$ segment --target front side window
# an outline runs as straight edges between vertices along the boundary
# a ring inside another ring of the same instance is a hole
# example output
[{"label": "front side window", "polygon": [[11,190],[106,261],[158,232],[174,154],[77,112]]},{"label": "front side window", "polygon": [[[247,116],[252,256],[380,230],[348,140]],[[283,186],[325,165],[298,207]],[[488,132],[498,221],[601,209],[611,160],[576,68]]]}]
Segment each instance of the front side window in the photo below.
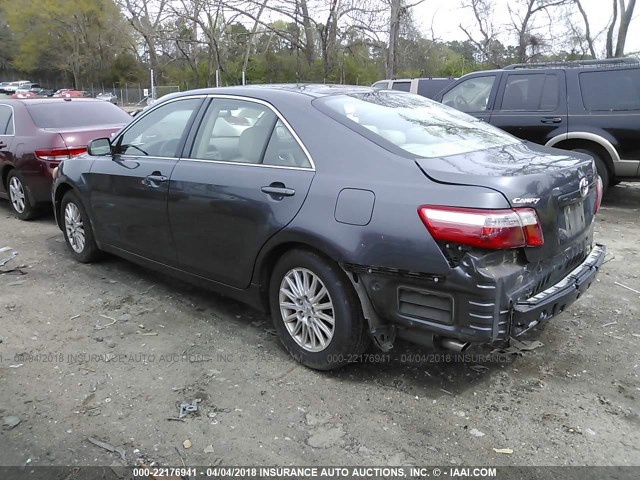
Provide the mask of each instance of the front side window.
[{"label": "front side window", "polygon": [[619,69],[607,71],[585,72],[579,74],[579,80],[583,103],[586,110],[593,111],[615,111],[636,110],[640,109],[640,67],[631,69]]},{"label": "front side window", "polygon": [[374,83],[372,86],[372,88],[377,89],[386,89],[388,84],[388,82],[386,81],[381,81]]},{"label": "front side window", "polygon": [[[313,102],[319,109],[356,131],[368,134],[373,141],[383,140],[411,155],[426,158],[460,154],[518,143],[518,139],[480,120],[417,95],[380,91],[372,93],[330,96],[318,99]],[[382,141],[381,146],[386,146]]]},{"label": "front side window", "polygon": [[305,154],[289,130],[271,108],[261,104],[243,100],[231,99],[227,100],[215,99],[208,108],[195,139],[190,158],[252,164],[259,164],[309,168],[310,164]]},{"label": "front side window", "polygon": [[465,80],[454,87],[443,96],[442,103],[446,105],[457,109],[464,112],[479,112],[487,110],[489,98],[495,81],[495,74],[490,76],[476,77]]},{"label": "front side window", "polygon": [[14,135],[13,118],[13,111],[11,107],[4,105],[0,105],[0,135]]},{"label": "front side window", "polygon": [[149,112],[132,125],[120,138],[117,149],[117,153],[124,155],[161,157],[174,157],[178,155],[177,149],[191,118],[195,114],[202,101],[199,97],[190,99],[178,100],[164,104]]}]

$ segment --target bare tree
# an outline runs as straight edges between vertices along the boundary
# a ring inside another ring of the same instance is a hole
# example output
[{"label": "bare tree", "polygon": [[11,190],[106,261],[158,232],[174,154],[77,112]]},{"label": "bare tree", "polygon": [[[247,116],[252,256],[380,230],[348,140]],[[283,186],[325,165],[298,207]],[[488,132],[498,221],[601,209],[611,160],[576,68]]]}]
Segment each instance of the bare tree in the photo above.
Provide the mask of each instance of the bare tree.
[{"label": "bare tree", "polygon": [[636,0],[628,0],[628,4],[625,6],[625,0],[619,0],[620,12],[620,22],[617,39],[615,54],[616,57],[621,57],[624,55],[624,51],[629,25],[631,21],[636,2]]},{"label": "bare tree", "polygon": [[476,22],[476,26],[480,34],[480,38],[471,31],[471,27],[459,25],[459,28],[464,32],[471,43],[476,47],[483,57],[482,60],[492,63],[496,67],[501,66],[496,56],[494,47],[497,40],[497,34],[494,26],[493,19],[495,4],[495,0],[463,0],[462,7],[472,10]]},{"label": "bare tree", "polygon": [[417,0],[409,4],[402,0],[389,0],[389,41],[387,49],[386,64],[386,72],[387,78],[393,78],[396,72],[397,60],[397,49],[401,28],[402,21],[410,21],[410,9],[422,3],[425,0]]},{"label": "bare tree", "polygon": [[134,30],[142,37],[148,57],[150,68],[154,69],[158,72],[160,65],[159,66],[157,46],[158,40],[157,36],[162,22],[166,19],[168,10],[167,5],[168,0],[117,0],[116,3],[126,12],[128,21]]},{"label": "bare tree", "polygon": [[594,45],[594,38],[592,37],[589,20],[580,0],[574,0],[580,14],[583,20],[585,29],[584,36],[584,40],[587,44],[590,53],[593,59],[597,58]]},{"label": "bare tree", "polygon": [[614,40],[613,41],[614,36],[615,28],[617,22],[618,8],[617,10],[618,0],[612,0],[613,10],[612,18],[607,31],[606,42],[606,57],[610,58],[614,56],[614,52],[613,48]]},{"label": "bare tree", "polygon": [[523,63],[529,60],[527,53],[528,46],[536,47],[540,46],[542,39],[533,33],[534,28],[533,24],[535,16],[541,12],[548,12],[551,8],[567,4],[569,0],[518,0],[509,2],[508,7],[509,14],[511,19],[512,27],[516,34],[518,39],[517,52],[518,61]]}]

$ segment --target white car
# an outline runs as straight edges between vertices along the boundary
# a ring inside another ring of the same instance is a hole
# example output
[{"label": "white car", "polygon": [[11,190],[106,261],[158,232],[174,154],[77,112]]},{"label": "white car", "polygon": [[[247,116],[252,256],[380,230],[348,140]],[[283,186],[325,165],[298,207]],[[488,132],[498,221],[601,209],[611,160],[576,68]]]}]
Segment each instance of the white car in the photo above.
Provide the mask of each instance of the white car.
[{"label": "white car", "polygon": [[10,82],[9,84],[4,87],[4,91],[9,94],[15,93],[18,89],[26,85],[31,85],[31,81],[21,80],[23,81],[18,81]]}]

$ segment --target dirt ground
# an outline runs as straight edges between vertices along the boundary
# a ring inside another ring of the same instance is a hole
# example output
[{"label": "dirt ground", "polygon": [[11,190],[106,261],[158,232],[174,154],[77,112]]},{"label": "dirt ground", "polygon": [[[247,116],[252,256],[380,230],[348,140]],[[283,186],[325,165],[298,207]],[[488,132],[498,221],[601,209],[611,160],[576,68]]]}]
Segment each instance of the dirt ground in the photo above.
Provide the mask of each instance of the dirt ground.
[{"label": "dirt ground", "polygon": [[[544,346],[520,355],[489,356],[489,350],[475,349],[463,360],[407,344],[397,344],[391,355],[324,374],[297,365],[283,350],[268,318],[240,304],[154,273],[112,256],[93,266],[75,263],[66,252],[63,237],[50,215],[28,223],[12,218],[6,201],[0,201],[0,246],[12,246],[20,254],[1,269],[21,269],[0,275],[0,421],[0,465],[118,465],[156,462],[160,465],[491,465],[640,465],[640,274],[640,184],[621,184],[610,191],[597,221],[597,242],[608,244],[609,254],[596,284],[569,310],[526,335],[525,340],[539,340]],[[200,399],[197,412],[176,421],[180,402]],[[117,449],[113,453],[88,441],[89,436]],[[514,450],[511,454],[494,452],[494,448]]]}]

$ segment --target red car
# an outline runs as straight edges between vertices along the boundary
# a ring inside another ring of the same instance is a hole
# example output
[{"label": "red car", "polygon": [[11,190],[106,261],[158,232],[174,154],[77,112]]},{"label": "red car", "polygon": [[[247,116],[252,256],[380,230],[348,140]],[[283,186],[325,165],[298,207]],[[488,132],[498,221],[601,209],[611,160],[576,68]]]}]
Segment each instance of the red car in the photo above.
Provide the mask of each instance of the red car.
[{"label": "red car", "polygon": [[58,92],[54,93],[53,97],[74,98],[91,97],[90,93],[85,91],[81,91],[69,89],[63,89],[60,91],[56,91]]},{"label": "red car", "polygon": [[130,121],[130,115],[111,103],[93,99],[68,98],[48,99],[0,99],[0,197],[9,199],[11,208],[18,218],[28,220],[36,216],[41,207],[51,203],[50,193],[53,169],[63,160],[75,157],[86,152],[86,145],[95,138],[108,137]]}]

